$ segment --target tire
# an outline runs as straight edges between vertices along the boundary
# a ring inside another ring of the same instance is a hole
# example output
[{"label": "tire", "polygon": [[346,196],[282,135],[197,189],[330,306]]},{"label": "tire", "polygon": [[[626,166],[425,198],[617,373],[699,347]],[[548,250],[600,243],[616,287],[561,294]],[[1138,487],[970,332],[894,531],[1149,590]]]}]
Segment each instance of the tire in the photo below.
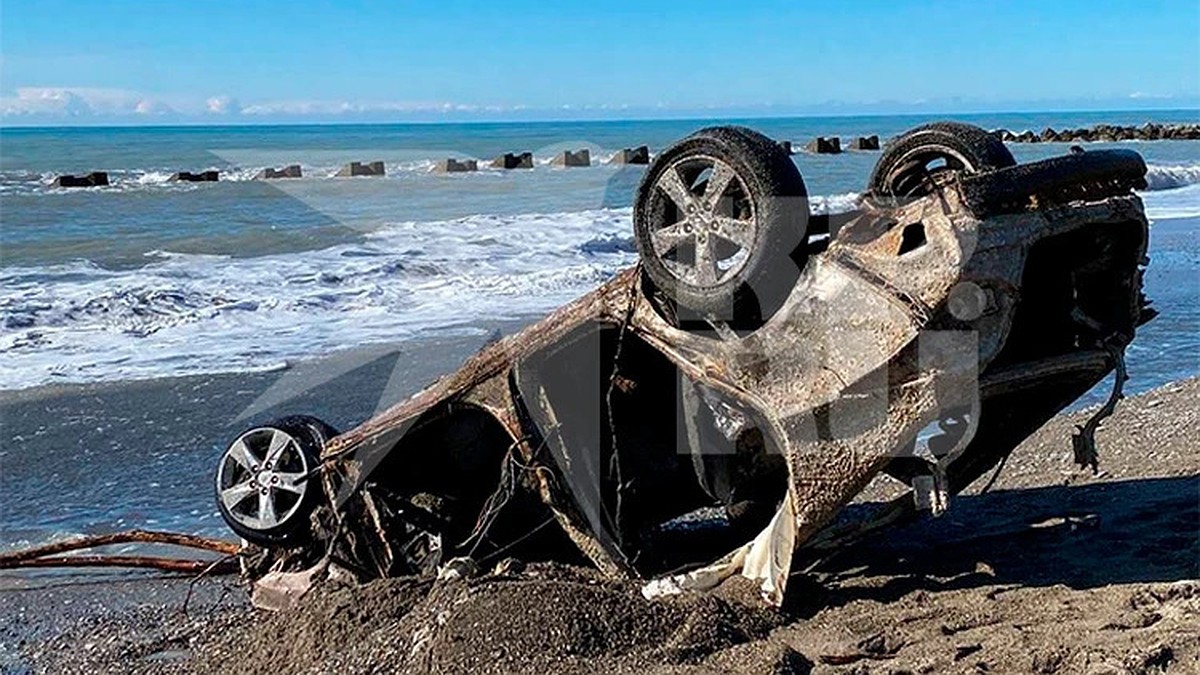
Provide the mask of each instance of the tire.
[{"label": "tire", "polygon": [[[307,478],[318,465],[320,453],[326,442],[338,434],[336,430],[320,420],[309,416],[289,416],[245,431],[226,449],[218,463],[215,486],[217,507],[227,525],[242,538],[258,546],[269,547],[302,543],[311,537],[310,516],[322,491],[320,480]],[[277,449],[270,464],[266,462],[273,447]],[[257,495],[270,496],[269,502],[259,499]]]},{"label": "tire", "polygon": [[972,175],[1012,166],[1016,163],[1011,153],[999,138],[979,127],[956,122],[938,122],[917,127],[888,142],[869,179],[868,193],[876,197],[887,199],[917,199],[930,194],[934,188],[929,176],[946,171],[954,171],[964,175]]},{"label": "tire", "polygon": [[[766,320],[788,295],[805,262],[802,250],[809,213],[806,188],[798,169],[783,149],[768,137],[743,127],[717,127],[700,130],[657,155],[639,187],[634,210],[635,241],[647,278],[671,301],[711,319],[727,321]],[[717,200],[709,197],[710,179],[726,183]]]},{"label": "tire", "polygon": [[1142,156],[1133,150],[1112,149],[1083,152],[1054,157],[968,178],[963,181],[963,192],[969,207],[979,217],[1023,210],[1034,204],[1041,206],[1084,200],[1093,201],[1128,193],[1132,190],[1146,188],[1146,165]]}]

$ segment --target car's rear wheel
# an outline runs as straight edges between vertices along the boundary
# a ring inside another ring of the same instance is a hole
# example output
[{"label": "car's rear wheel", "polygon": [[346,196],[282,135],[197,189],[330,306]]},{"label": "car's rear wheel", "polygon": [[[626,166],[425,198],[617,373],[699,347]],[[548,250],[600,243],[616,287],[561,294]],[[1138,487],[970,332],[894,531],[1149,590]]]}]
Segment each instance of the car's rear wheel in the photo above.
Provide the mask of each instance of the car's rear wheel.
[{"label": "car's rear wheel", "polygon": [[954,122],[938,122],[917,127],[888,142],[870,177],[868,191],[872,196],[888,199],[917,199],[933,192],[935,177],[947,171],[970,175],[1016,165],[1013,156],[1001,140],[984,129],[972,125]]},{"label": "car's rear wheel", "polygon": [[807,193],[799,171],[780,145],[760,134],[742,127],[717,127],[700,130],[659,154],[640,185],[634,212],[635,239],[647,277],[672,301],[707,318],[734,322],[750,314],[765,319],[790,291],[805,260],[795,256],[804,238],[808,214]]},{"label": "car's rear wheel", "polygon": [[310,534],[309,517],[317,501],[321,487],[314,474],[323,445],[337,433],[332,427],[313,417],[291,416],[252,428],[241,434],[224,452],[219,463],[216,478],[216,498],[220,514],[233,531],[251,543],[262,546],[297,543]]}]

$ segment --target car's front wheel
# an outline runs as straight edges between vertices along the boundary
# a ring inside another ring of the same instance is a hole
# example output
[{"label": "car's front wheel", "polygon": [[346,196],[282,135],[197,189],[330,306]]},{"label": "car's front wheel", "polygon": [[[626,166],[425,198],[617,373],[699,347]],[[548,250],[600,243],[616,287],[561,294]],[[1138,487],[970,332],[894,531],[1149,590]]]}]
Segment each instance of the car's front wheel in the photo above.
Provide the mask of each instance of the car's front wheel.
[{"label": "car's front wheel", "polygon": [[749,311],[766,317],[793,286],[804,260],[794,258],[804,239],[808,213],[807,191],[797,167],[775,141],[744,127],[717,127],[700,130],[661,153],[650,167],[638,191],[634,214],[635,240],[647,277],[672,301],[707,318],[734,322]]},{"label": "car's front wheel", "polygon": [[310,534],[309,518],[322,489],[315,473],[323,445],[337,433],[334,429],[318,419],[305,416],[291,416],[249,429],[228,446],[219,462],[216,478],[216,498],[220,514],[233,531],[251,543],[262,546],[297,543]]}]

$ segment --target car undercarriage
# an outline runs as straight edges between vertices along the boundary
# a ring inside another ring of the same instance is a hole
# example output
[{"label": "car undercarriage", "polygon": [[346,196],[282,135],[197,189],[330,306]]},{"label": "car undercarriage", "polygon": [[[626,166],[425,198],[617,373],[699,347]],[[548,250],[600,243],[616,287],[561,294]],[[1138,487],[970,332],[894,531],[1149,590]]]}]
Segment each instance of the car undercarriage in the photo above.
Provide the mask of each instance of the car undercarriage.
[{"label": "car undercarriage", "polygon": [[[1115,371],[1111,400],[1074,438],[1076,462],[1096,467],[1095,428],[1120,397],[1124,349],[1154,313],[1141,291],[1149,226],[1134,190],[1144,186],[1145,165],[1136,153],[1121,150],[1078,153],[1019,165],[995,135],[960,123],[921,126],[889,142],[855,211],[829,216],[810,216],[804,181],[789,157],[773,141],[740,126],[700,130],[654,157],[633,207],[639,264],[520,332],[495,342],[413,397],[342,434],[311,417],[296,416],[253,428],[235,439],[220,461],[216,483],[220,512],[253,552],[246,571],[265,592],[311,583],[335,568],[359,579],[418,574],[464,574],[505,557],[588,563],[611,575],[645,580],[646,596],[710,588],[735,573],[756,581],[766,602],[780,604],[797,562],[923,512],[944,513],[952,496],[982,477],[1047,420]],[[838,513],[879,475],[907,490],[867,522],[837,523]]]}]

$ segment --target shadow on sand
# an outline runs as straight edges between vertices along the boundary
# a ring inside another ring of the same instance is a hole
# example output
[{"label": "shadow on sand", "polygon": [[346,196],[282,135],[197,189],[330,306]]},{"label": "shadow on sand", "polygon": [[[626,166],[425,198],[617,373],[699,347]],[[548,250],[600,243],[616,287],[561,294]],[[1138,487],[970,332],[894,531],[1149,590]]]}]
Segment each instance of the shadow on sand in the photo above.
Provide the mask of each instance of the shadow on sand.
[{"label": "shadow on sand", "polygon": [[[953,499],[950,510],[940,519],[929,518],[892,529],[839,553],[814,570],[826,578],[824,605],[843,604],[860,598],[890,602],[913,591],[1016,585],[1021,587],[1063,585],[1079,590],[1114,584],[1173,581],[1200,577],[1200,476],[1184,476],[1002,491]],[[850,578],[883,577],[882,585],[848,585],[836,583]]]}]

